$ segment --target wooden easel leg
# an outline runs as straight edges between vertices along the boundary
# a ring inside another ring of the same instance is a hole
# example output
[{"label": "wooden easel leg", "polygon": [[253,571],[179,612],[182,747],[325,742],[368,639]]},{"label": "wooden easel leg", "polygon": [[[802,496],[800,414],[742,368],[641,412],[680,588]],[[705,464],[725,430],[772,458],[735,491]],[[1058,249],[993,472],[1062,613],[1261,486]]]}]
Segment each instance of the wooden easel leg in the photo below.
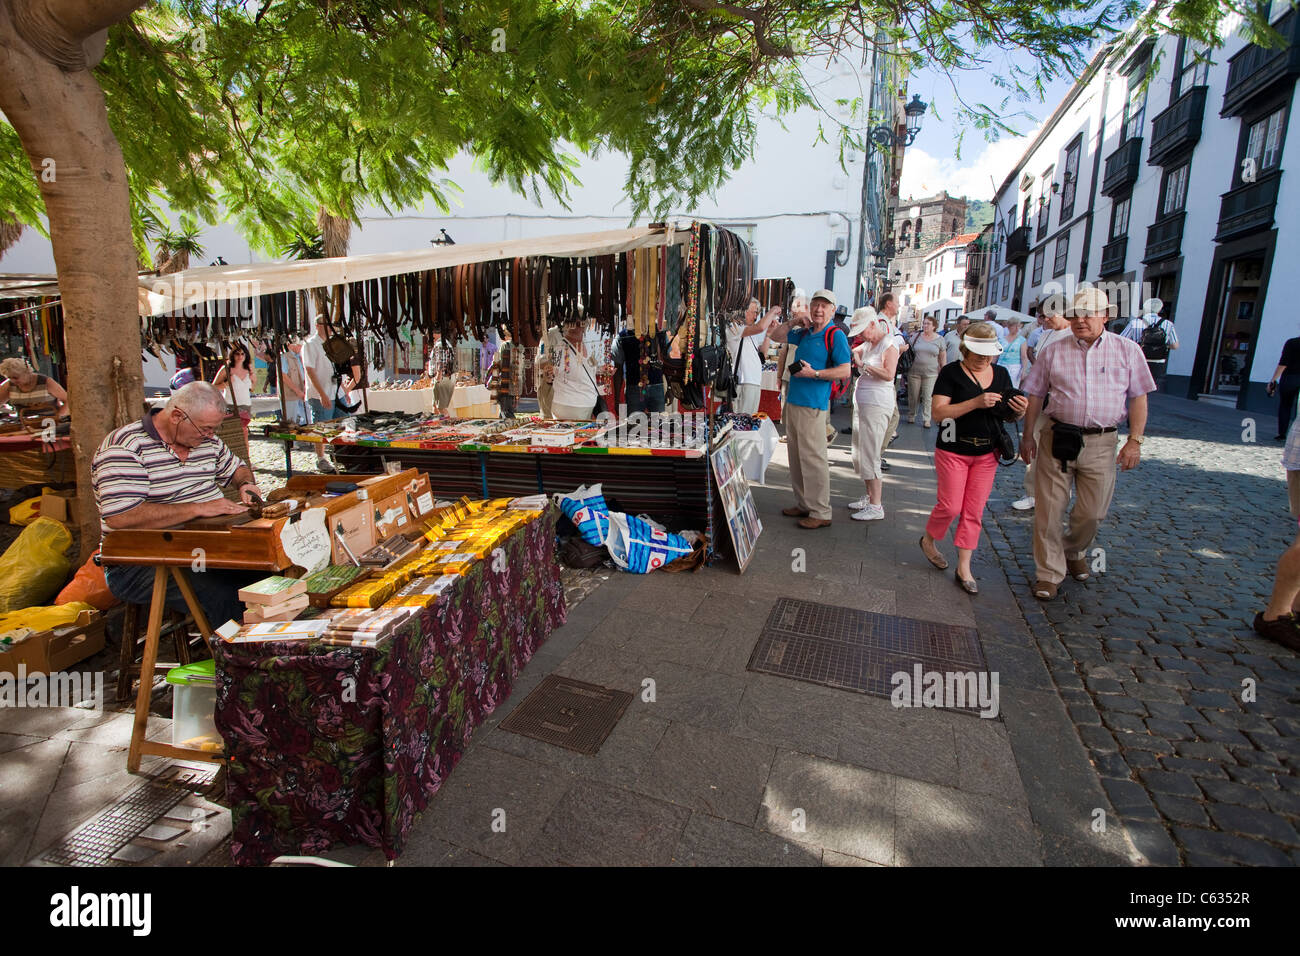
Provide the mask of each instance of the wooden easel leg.
[{"label": "wooden easel leg", "polygon": [[154,673],[157,656],[167,585],[167,574],[165,566],[156,567],[140,671],[139,684],[135,707],[134,720],[128,756],[128,772],[138,773],[141,761],[141,747],[145,740]]},{"label": "wooden easel leg", "polygon": [[169,569],[187,604],[195,622],[207,646],[210,654],[212,651],[211,629],[191,584],[182,568],[174,566]]}]

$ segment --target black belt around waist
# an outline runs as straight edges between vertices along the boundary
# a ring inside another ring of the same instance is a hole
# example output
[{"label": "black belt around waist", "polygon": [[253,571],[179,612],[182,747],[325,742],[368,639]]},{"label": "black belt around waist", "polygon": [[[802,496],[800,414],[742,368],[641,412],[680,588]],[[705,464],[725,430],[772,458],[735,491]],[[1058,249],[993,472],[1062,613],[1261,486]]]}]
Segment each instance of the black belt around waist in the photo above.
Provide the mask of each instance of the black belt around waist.
[{"label": "black belt around waist", "polygon": [[[1084,427],[1080,428],[1080,432],[1085,435],[1092,435],[1116,432],[1119,426],[1111,426],[1109,427]],[[1056,422],[1062,424],[1069,424],[1065,423]],[[1054,422],[1058,420],[1053,419]]]}]

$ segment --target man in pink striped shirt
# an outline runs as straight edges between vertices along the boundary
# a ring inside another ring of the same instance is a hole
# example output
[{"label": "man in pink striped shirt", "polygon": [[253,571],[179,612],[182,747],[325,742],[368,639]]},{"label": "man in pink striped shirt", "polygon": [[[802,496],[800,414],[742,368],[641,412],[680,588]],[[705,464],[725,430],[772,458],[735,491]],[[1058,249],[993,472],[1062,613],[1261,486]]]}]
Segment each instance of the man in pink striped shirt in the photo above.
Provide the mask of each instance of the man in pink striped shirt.
[{"label": "man in pink striped shirt", "polygon": [[[1034,471],[1036,503],[1034,549],[1037,577],[1033,594],[1042,601],[1054,598],[1067,573],[1079,582],[1090,576],[1087,552],[1110,505],[1115,485],[1119,425],[1128,418],[1128,439],[1118,452],[1119,466],[1126,471],[1138,466],[1148,413],[1147,394],[1156,387],[1140,345],[1105,329],[1110,307],[1104,292],[1085,286],[1076,293],[1069,314],[1071,335],[1056,342],[1039,356],[1021,386],[1029,397],[1020,455],[1027,464],[1041,452],[1047,456]],[[1036,423],[1045,406],[1053,423],[1042,432],[1041,450],[1034,436]],[[1062,519],[1069,502],[1072,483],[1076,499],[1070,514],[1068,532],[1062,535]],[[1078,441],[1082,441],[1076,457],[1062,464],[1071,441]]]}]

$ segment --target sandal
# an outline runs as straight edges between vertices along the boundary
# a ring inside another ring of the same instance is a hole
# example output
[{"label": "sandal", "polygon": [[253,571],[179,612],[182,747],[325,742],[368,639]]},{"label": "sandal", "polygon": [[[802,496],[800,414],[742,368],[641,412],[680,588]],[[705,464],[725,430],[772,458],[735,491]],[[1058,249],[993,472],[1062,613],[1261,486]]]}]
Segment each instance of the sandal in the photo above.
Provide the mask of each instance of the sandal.
[{"label": "sandal", "polygon": [[931,565],[940,570],[946,570],[949,566],[946,560],[936,548],[936,556],[931,556],[924,547],[924,535],[919,540],[919,545],[924,555]]}]

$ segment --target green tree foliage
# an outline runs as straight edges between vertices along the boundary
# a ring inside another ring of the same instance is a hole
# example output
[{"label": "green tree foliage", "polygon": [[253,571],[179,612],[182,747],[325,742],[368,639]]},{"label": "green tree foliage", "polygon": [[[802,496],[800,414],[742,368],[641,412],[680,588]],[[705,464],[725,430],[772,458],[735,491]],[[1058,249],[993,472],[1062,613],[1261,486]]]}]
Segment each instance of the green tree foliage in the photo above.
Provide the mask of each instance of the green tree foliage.
[{"label": "green tree foliage", "polygon": [[[926,65],[953,74],[986,67],[990,50],[1017,48],[1028,52],[1038,67],[1001,78],[1010,92],[1029,95],[1055,77],[1077,75],[1095,41],[1108,39],[1140,17],[1201,39],[1219,39],[1225,14],[1237,15],[1248,34],[1269,40],[1267,23],[1253,4],[1234,0],[1159,0],[1147,8],[1131,0],[1098,3],[1081,0],[926,0],[917,4],[792,0],[739,4],[700,0],[468,0],[158,0],[111,29],[106,58],[95,68],[130,178],[136,241],[141,250],[162,204],[200,219],[233,221],[254,246],[274,256],[296,240],[297,224],[312,221],[319,209],[354,221],[367,203],[389,210],[429,201],[448,211],[460,190],[443,176],[447,163],[464,148],[494,179],[527,196],[564,198],[575,181],[576,154],[618,150],[630,156],[632,213],[682,211],[716,188],[750,155],[760,111],[782,115],[818,100],[806,50],[861,58],[873,43],[895,44],[900,76]],[[0,121],[0,208],[38,229],[44,205],[13,129]],[[1005,104],[963,104],[966,120],[990,135],[1007,128]],[[827,121],[841,145],[862,147],[865,116],[846,123],[827,110]]]}]

